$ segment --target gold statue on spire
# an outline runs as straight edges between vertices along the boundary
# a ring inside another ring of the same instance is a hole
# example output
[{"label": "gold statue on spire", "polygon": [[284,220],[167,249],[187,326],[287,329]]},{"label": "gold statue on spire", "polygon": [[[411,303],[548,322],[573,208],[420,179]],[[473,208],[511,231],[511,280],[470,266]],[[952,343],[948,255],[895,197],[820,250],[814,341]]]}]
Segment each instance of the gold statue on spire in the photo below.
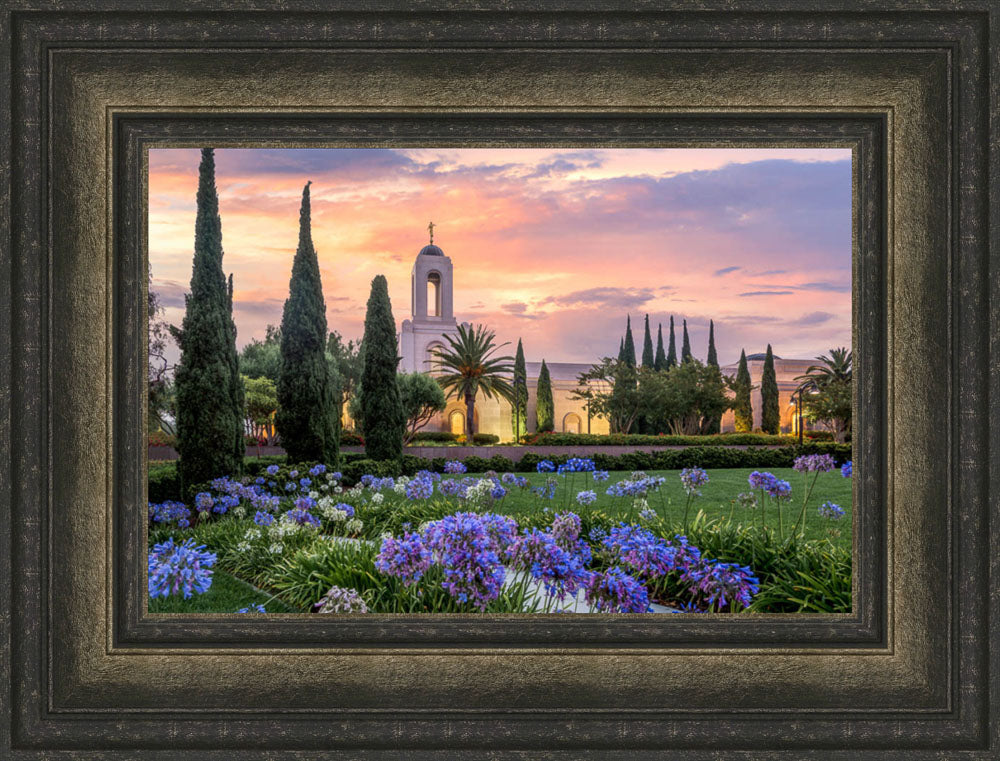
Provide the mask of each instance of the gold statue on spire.
[{"label": "gold statue on spire", "polygon": [[433,222],[431,221],[428,225],[428,229],[430,236],[430,244],[433,245],[433,230],[435,226]]}]

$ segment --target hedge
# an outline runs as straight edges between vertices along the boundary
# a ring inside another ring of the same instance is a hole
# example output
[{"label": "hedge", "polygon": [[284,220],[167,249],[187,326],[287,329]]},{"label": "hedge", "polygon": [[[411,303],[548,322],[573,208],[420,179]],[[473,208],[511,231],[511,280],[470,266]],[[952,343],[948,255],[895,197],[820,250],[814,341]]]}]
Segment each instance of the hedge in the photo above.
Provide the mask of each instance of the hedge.
[{"label": "hedge", "polygon": [[[691,446],[730,445],[797,445],[798,437],[792,434],[770,435],[759,433],[727,433],[708,435],[687,436],[681,435],[601,434],[537,433],[527,435],[524,439],[525,445],[544,446],[597,446],[630,445]],[[813,441],[832,440],[832,434],[823,431],[805,433],[806,439]]]}]

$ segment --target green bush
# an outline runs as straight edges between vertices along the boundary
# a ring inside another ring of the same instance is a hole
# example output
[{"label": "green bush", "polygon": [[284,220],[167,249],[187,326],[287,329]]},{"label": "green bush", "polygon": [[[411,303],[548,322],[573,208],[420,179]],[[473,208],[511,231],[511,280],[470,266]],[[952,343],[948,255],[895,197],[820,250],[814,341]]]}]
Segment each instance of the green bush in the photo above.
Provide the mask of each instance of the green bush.
[{"label": "green bush", "polygon": [[633,434],[596,434],[540,433],[527,435],[524,440],[524,444],[536,446],[610,446],[623,445],[658,446],[757,445],[791,445],[797,442],[797,437],[789,434],[769,435],[758,433],[742,433],[731,432],[709,435],[675,435],[659,434],[655,435]]},{"label": "green bush", "polygon": [[340,446],[363,446],[364,442],[363,437],[358,433],[354,431],[342,431],[340,435]]},{"label": "green bush", "polygon": [[498,444],[500,440],[498,435],[483,433],[475,433],[473,436],[473,445],[491,445]]},{"label": "green bush", "polygon": [[159,503],[170,500],[177,501],[181,496],[181,486],[176,461],[171,461],[158,464],[148,464],[148,500],[152,503]]},{"label": "green bush", "polygon": [[394,478],[399,477],[402,473],[401,461],[395,460],[378,461],[366,458],[362,458],[344,464],[341,471],[343,476],[342,483],[346,486],[352,486],[360,481],[362,475],[372,475],[378,477],[385,477],[390,476]]}]

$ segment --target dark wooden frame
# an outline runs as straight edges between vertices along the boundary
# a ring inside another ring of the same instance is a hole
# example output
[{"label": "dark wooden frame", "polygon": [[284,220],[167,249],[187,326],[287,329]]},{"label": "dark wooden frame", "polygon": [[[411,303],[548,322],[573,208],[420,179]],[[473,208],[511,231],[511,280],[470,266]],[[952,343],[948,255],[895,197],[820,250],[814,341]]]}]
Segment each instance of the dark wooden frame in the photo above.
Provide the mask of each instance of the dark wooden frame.
[{"label": "dark wooden frame", "polygon": [[[11,236],[0,248],[0,499],[0,620],[5,638],[0,672],[0,756],[34,760],[64,749],[85,757],[238,758],[357,756],[416,758],[440,749],[458,755],[585,757],[821,757],[994,758],[1000,750],[997,715],[998,563],[998,326],[997,153],[998,11],[989,2],[559,2],[540,12],[518,2],[468,8],[418,1],[397,12],[391,2],[287,2],[280,13],[222,0],[209,9],[173,0],[139,11],[117,1],[5,2],[0,71],[12,113],[3,115],[1,228]],[[855,148],[855,347],[858,365],[856,611],[846,617],[414,617],[237,619],[146,614],[142,592],[143,441],[144,150],[150,145],[252,144],[309,144],[719,144],[834,144]]]}]

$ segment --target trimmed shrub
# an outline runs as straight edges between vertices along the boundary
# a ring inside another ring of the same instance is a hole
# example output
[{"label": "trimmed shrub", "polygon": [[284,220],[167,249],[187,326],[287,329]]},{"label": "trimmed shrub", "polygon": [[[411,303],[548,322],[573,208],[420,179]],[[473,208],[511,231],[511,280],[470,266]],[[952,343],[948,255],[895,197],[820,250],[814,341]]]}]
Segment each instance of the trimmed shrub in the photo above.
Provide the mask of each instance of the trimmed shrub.
[{"label": "trimmed shrub", "polygon": [[364,446],[364,439],[359,433],[352,431],[342,431],[340,435],[340,446]]},{"label": "trimmed shrub", "polygon": [[414,445],[427,442],[438,443],[455,443],[458,439],[458,435],[447,431],[426,431],[422,432],[418,432],[411,443]]},{"label": "trimmed shrub", "polygon": [[473,445],[491,445],[498,444],[500,440],[498,435],[483,433],[475,433],[473,436]]}]

